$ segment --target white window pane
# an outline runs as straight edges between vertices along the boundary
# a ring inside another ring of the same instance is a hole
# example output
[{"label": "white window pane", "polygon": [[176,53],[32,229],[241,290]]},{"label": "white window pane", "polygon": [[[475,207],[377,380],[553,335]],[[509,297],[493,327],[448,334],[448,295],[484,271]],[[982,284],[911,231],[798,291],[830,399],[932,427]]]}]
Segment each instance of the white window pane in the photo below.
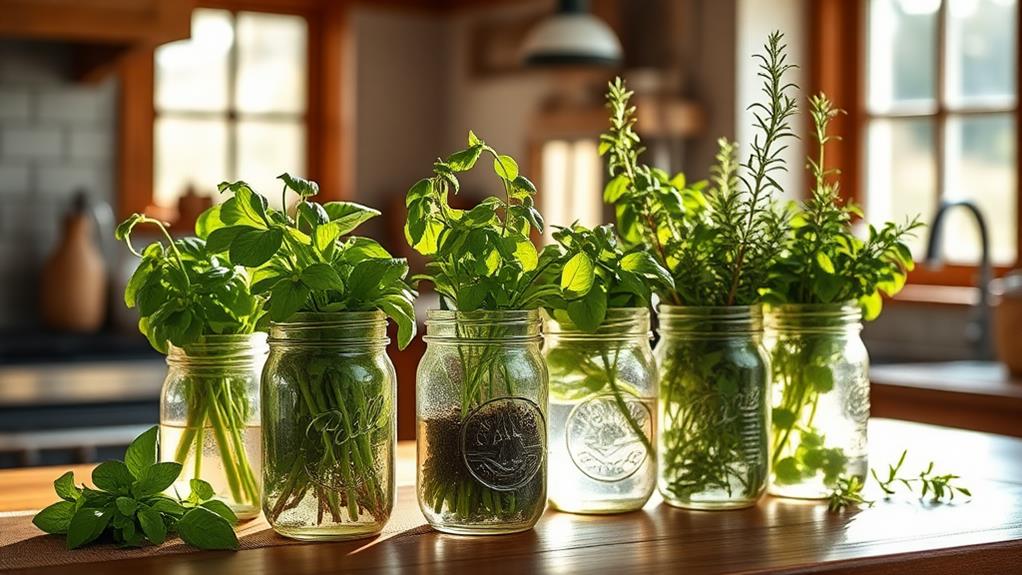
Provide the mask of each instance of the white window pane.
[{"label": "white window pane", "polygon": [[[977,203],[987,222],[991,241],[991,256],[995,264],[1013,265],[1016,260],[1017,222],[1015,144],[1016,140],[1013,116],[1009,114],[984,116],[952,117],[948,120],[946,131],[946,194],[949,199],[972,199]],[[957,263],[975,264],[979,261],[981,248],[976,224],[965,211],[957,210],[947,216],[944,252],[948,260]]]},{"label": "white window pane", "polygon": [[280,121],[246,120],[242,119],[237,126],[237,177],[246,181],[255,189],[268,197],[272,206],[279,209],[281,205],[282,182],[276,178],[283,172],[305,177],[305,132],[303,124],[297,121]]},{"label": "white window pane", "polygon": [[178,110],[221,111],[226,110],[228,102],[228,66],[229,54],[234,38],[231,14],[223,10],[197,9],[193,12],[190,39],[169,43],[157,48],[155,52],[155,104],[158,110]]},{"label": "white window pane", "polygon": [[568,226],[577,221],[586,227],[594,227],[603,223],[602,200],[602,166],[595,141],[587,140],[572,141],[549,141],[544,144],[542,150],[542,180],[540,188],[541,208],[547,223],[544,233],[546,242],[553,242],[554,226]]},{"label": "white window pane", "polygon": [[240,112],[285,112],[302,113],[306,107],[306,80],[307,24],[304,18],[298,16],[241,12],[237,19],[238,51],[238,75],[235,90],[235,101]]},{"label": "white window pane", "polygon": [[[931,121],[924,119],[886,119],[873,121],[869,124],[867,154],[867,190],[865,205],[868,220],[872,222],[896,221],[900,222],[918,215],[924,221],[929,221],[935,211],[938,192],[936,188],[936,164],[933,151],[934,128]],[[922,259],[925,254],[926,233],[920,233],[909,244],[916,259]]]},{"label": "white window pane", "polygon": [[1017,1],[1013,0],[949,0],[948,9],[947,64],[947,97],[950,105],[1012,105],[1015,95]]},{"label": "white window pane", "polygon": [[868,106],[872,111],[881,112],[899,109],[915,109],[932,107],[935,101],[937,28],[940,0],[871,0],[869,6],[868,33]]},{"label": "white window pane", "polygon": [[201,193],[215,195],[216,185],[231,176],[227,172],[227,124],[225,119],[199,119],[168,117],[159,117],[156,122],[155,129],[154,204],[167,207],[175,207],[178,198],[189,185],[193,185]]}]

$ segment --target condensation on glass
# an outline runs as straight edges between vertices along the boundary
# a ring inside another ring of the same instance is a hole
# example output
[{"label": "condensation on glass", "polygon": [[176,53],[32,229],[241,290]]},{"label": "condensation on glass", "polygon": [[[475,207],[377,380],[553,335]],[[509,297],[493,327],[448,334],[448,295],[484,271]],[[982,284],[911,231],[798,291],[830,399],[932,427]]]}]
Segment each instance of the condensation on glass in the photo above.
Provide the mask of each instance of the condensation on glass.
[{"label": "condensation on glass", "polygon": [[557,478],[549,485],[549,501],[556,508],[566,512],[604,514],[632,511],[642,507],[654,491],[656,483],[656,461],[654,444],[656,435],[656,366],[650,344],[649,310],[644,308],[609,309],[604,323],[592,333],[581,331],[568,319],[546,318],[544,329],[546,343],[544,350],[550,377],[549,467],[551,477]]},{"label": "condensation on glass", "polygon": [[259,515],[261,486],[261,428],[259,416],[259,398],[260,376],[266,356],[266,333],[247,335],[211,335],[183,348],[171,347],[167,359],[169,370],[162,389],[160,409],[160,455],[162,461],[176,461],[182,465],[182,472],[170,491],[184,495],[191,491],[190,480],[196,478],[207,481],[213,488],[216,497],[227,503],[240,518],[247,519]]}]

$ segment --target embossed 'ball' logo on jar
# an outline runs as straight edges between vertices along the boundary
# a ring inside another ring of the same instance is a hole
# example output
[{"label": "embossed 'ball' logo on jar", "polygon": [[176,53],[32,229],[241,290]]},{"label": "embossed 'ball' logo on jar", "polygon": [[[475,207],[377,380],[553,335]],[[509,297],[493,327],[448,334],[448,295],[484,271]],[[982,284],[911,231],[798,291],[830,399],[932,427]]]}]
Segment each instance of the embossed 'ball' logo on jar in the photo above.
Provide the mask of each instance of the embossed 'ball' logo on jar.
[{"label": "embossed 'ball' logo on jar", "polygon": [[[566,425],[566,436],[567,448],[572,460],[578,469],[587,476],[598,481],[611,482],[623,480],[634,474],[646,460],[648,456],[646,448],[631,426],[613,395],[598,395],[576,405],[569,415]],[[651,412],[643,402],[634,397],[625,397],[624,402],[629,417],[648,438],[651,434]]]},{"label": "embossed 'ball' logo on jar", "polygon": [[545,423],[542,412],[534,402],[525,398],[506,397],[488,401],[472,411],[462,426],[462,439],[464,463],[475,478],[486,486],[499,491],[511,491],[519,488],[531,481],[543,464],[545,448],[544,439],[546,434]]},{"label": "embossed 'ball' logo on jar", "polygon": [[[304,451],[305,469],[311,481],[325,488],[336,489],[348,487],[355,487],[364,475],[351,473],[351,469],[344,469],[343,465],[351,465],[346,454],[341,454],[346,450],[355,449],[355,440],[365,436],[373,450],[380,437],[374,437],[374,432],[387,426],[388,420],[384,413],[385,401],[382,396],[371,396],[360,406],[353,406],[345,410],[333,409],[321,412],[312,417],[305,431]],[[353,480],[357,481],[355,485],[349,485]],[[333,462],[324,466],[324,461]],[[327,450],[333,452],[327,456]]]}]

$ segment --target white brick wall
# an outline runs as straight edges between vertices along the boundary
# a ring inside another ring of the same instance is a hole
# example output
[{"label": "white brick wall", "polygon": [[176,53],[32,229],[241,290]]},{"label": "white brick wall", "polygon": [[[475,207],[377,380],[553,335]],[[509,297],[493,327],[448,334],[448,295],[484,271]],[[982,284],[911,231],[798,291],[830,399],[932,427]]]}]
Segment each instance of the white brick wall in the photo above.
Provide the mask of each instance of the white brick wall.
[{"label": "white brick wall", "polygon": [[0,88],[0,121],[15,120],[28,121],[31,113],[30,102],[30,93],[28,89],[22,88],[17,88],[7,87],[5,88]]},{"label": "white brick wall", "polygon": [[53,127],[45,127],[31,126],[29,127],[0,127],[0,157],[4,160],[45,160],[60,159],[64,153],[64,135],[61,129]]},{"label": "white brick wall", "polygon": [[71,207],[74,191],[84,189],[93,201],[115,202],[114,186],[117,85],[113,78],[97,85],[75,83],[68,76],[71,48],[48,44],[41,47],[30,42],[0,38],[0,328],[29,327],[36,323],[35,302],[39,270],[59,240],[63,218]]}]

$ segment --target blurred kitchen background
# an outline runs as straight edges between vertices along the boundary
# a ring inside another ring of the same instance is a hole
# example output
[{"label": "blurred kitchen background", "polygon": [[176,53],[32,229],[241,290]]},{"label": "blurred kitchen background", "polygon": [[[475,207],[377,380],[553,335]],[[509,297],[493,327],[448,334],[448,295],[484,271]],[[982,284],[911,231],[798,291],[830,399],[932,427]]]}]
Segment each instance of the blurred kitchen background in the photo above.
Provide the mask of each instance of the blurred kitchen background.
[{"label": "blurred kitchen background", "polygon": [[[649,160],[664,168],[705,179],[719,136],[751,141],[748,106],[760,93],[753,55],[773,28],[784,31],[803,95],[825,89],[847,113],[836,124],[843,137],[828,159],[843,171],[843,190],[876,222],[919,214],[931,224],[944,204],[940,227],[922,232],[912,245],[919,265],[906,288],[864,332],[874,363],[873,414],[1022,436],[1022,376],[1011,376],[1005,361],[1022,369],[1022,282],[1010,276],[1022,245],[1019,160],[1019,5],[1014,0],[0,0],[0,467],[91,460],[109,455],[158,418],[158,399],[166,365],[139,334],[120,296],[134,261],[111,237],[114,224],[132,212],[144,211],[173,223],[174,233],[187,233],[221,180],[244,179],[260,190],[277,190],[274,178],[284,170],[320,181],[322,200],[354,200],[385,211],[365,230],[403,256],[404,191],[429,171],[433,158],[463,147],[468,129],[517,160],[539,189],[541,208],[550,223],[610,221],[601,201],[603,173],[595,138],[607,125],[602,95],[607,80],[621,73],[634,89]],[[414,374],[422,343],[391,355],[399,368],[401,437],[414,434]],[[470,174],[463,183],[465,202],[493,191],[483,174]],[[782,178],[788,196],[804,195],[807,181],[798,169]],[[790,167],[804,166],[804,143],[788,149]],[[796,130],[809,141],[808,121],[802,116]]]}]

